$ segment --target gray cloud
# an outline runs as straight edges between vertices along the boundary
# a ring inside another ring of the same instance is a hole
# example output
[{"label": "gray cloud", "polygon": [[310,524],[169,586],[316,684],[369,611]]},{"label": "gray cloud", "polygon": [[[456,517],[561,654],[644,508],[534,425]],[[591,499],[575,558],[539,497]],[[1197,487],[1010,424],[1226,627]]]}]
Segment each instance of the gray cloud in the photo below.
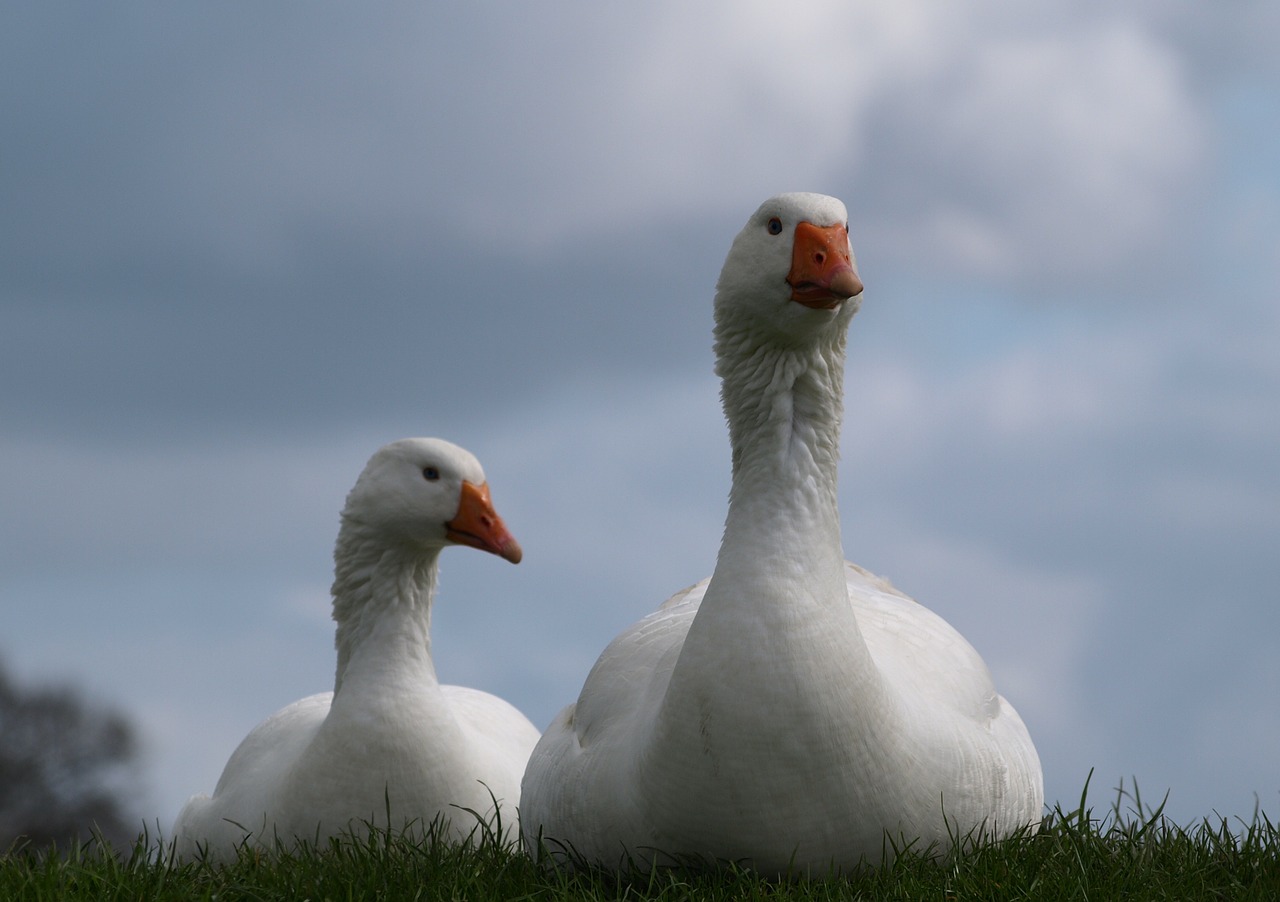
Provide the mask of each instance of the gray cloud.
[{"label": "gray cloud", "polygon": [[1053,798],[1074,798],[1090,766],[1099,791],[1134,773],[1150,789],[1171,787],[1178,817],[1275,803],[1272,657],[1275,581],[1268,569],[1279,507],[1275,290],[1280,271],[1280,190],[1274,171],[1280,93],[1263,2],[1228,16],[1190,4],[1026,7],[997,1],[966,8],[916,0],[883,8],[835,3],[518,12],[469,8],[127,4],[93,12],[51,3],[14,11],[0,38],[0,203],[0,471],[0,596],[15,616],[2,651],[28,672],[77,675],[138,710],[153,741],[162,821],[185,793],[209,788],[236,740],[274,706],[325,686],[333,673],[326,590],[337,507],[369,452],[402,434],[442,434],[474,449],[487,466],[497,502],[529,553],[519,568],[460,552],[446,563],[436,627],[442,675],[500,692],[543,722],[574,695],[595,654],[616,631],[712,568],[729,471],[709,352],[711,291],[729,239],[761,198],[780,189],[818,189],[846,197],[868,294],[852,332],[842,500],[847,551],[955,621],[984,654],[1040,741]]}]

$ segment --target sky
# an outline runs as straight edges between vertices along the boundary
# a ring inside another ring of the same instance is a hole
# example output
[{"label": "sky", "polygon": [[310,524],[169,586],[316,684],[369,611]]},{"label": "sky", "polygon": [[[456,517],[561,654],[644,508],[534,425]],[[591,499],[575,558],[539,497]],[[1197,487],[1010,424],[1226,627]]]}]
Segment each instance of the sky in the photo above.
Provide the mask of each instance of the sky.
[{"label": "sky", "polygon": [[462,548],[444,554],[432,646],[441,679],[501,694],[543,728],[576,695],[595,656],[616,633],[712,570],[725,513],[730,461],[711,357],[711,292],[731,239],[760,202],[777,191],[814,190],[843,198],[866,292],[850,333],[839,497],[845,553],[947,618],[978,650],[1028,725],[1044,765],[1047,802],[1108,808],[1122,782],[1181,822],[1280,813],[1280,352],[1280,8],[1267,0],[1218,7],[1184,2],[736,2],[620,4],[121,3],[0,3],[0,661],[24,684],[71,683],[134,720],[144,745],[136,816],[164,831],[188,795],[211,789],[237,741],[278,706],[332,686],[334,659],[328,590],[340,506],[367,458],[387,440],[435,434],[468,447],[485,465],[495,504],[526,551],[520,566]]}]

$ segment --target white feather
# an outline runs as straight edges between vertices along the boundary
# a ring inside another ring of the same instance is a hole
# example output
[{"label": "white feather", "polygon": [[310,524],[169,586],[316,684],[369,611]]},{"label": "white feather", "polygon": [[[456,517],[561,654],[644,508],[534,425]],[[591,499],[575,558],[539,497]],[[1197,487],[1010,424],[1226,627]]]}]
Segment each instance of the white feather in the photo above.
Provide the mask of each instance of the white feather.
[{"label": "white feather", "polygon": [[[293,848],[298,839],[315,842],[346,833],[365,834],[369,825],[421,831],[439,816],[449,821],[453,835],[463,836],[477,826],[471,811],[490,819],[497,799],[506,828],[514,824],[523,767],[540,734],[511,704],[479,690],[439,684],[430,653],[430,611],[435,591],[440,550],[452,543],[445,525],[458,514],[463,481],[483,486],[484,474],[475,458],[459,446],[433,439],[409,439],[388,445],[373,456],[347,499],[335,552],[334,610],[338,662],[334,691],[310,696],[279,710],[249,733],[230,758],[212,796],[195,795],[182,810],[175,825],[177,852],[186,859],[206,851],[214,860],[232,859],[238,846]],[[434,468],[435,479],[423,478],[427,467]]]},{"label": "white feather", "polygon": [[860,293],[831,310],[794,303],[787,281],[798,222],[825,227],[846,223],[844,204],[820,195],[781,195],[763,204],[734,241],[715,296],[717,365],[733,454],[733,485],[723,541],[712,578],[683,591],[615,639],[602,653],[578,697],[548,728],[530,760],[523,782],[522,827],[525,842],[610,867],[690,856],[742,862],[766,872],[824,872],[880,862],[889,838],[942,846],[973,831],[999,836],[1039,821],[1043,800],[1042,775],[1036,751],[1017,712],[997,693],[980,655],[941,618],[843,557],[835,494],[847,327],[861,299]]}]

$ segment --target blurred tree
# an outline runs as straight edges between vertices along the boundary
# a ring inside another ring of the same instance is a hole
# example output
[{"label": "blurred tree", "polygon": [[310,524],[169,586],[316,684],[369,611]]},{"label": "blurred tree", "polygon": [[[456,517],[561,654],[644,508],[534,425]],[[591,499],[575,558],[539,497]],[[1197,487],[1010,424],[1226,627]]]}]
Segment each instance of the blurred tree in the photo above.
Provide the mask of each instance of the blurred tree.
[{"label": "blurred tree", "polygon": [[20,843],[36,849],[55,843],[62,849],[75,841],[88,842],[95,830],[117,849],[127,849],[141,832],[141,820],[132,818],[137,785],[137,740],[132,725],[118,712],[91,707],[78,693],[67,687],[24,689],[16,686],[0,662],[0,856]]}]

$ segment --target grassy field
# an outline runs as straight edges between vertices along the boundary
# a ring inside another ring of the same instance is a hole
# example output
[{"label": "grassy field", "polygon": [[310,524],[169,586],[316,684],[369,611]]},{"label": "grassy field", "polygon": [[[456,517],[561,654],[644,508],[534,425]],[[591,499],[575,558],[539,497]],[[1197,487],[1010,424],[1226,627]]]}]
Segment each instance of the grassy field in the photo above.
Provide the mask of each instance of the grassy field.
[{"label": "grassy field", "polygon": [[196,863],[176,865],[159,859],[147,836],[141,837],[131,854],[116,856],[90,845],[55,856],[19,848],[0,858],[0,900],[348,900],[352,899],[491,900],[759,900],[1174,899],[1280,899],[1280,828],[1260,813],[1251,823],[1206,822],[1178,827],[1123,792],[1117,805],[1100,817],[1084,809],[1050,814],[1041,831],[1002,842],[972,845],[934,859],[910,849],[885,866],[846,876],[788,882],[767,881],[732,865],[700,870],[664,869],[618,877],[587,870],[551,871],[483,836],[469,846],[457,847],[428,839],[412,841],[382,833],[363,841],[335,843],[323,850],[269,857],[242,854],[237,864],[222,868]]}]

